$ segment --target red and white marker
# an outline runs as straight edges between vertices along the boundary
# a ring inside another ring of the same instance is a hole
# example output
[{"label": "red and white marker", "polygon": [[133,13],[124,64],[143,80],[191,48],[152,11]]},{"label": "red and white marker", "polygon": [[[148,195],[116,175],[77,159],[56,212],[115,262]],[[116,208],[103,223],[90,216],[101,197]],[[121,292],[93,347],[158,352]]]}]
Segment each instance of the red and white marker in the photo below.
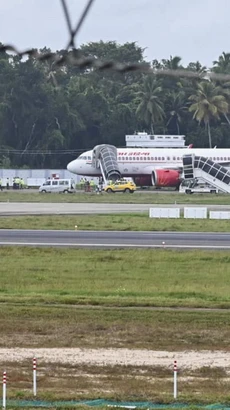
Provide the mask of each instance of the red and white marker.
[{"label": "red and white marker", "polygon": [[37,392],[36,379],[36,372],[37,362],[36,358],[33,358],[33,394],[35,397]]},{"label": "red and white marker", "polygon": [[177,397],[177,362],[175,359],[174,364],[174,399],[178,398]]},{"label": "red and white marker", "polygon": [[4,371],[3,374],[3,398],[2,402],[3,408],[6,408],[6,371]]}]

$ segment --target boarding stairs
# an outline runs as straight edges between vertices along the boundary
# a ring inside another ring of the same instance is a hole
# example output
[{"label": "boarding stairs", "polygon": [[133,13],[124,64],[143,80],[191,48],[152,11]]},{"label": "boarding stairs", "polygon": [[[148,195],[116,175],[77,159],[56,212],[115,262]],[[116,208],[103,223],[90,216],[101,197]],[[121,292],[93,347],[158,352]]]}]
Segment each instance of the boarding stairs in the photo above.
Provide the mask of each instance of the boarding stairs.
[{"label": "boarding stairs", "polygon": [[184,180],[191,180],[198,179],[203,181],[214,187],[220,191],[226,193],[230,193],[230,172],[224,167],[218,164],[207,158],[200,156],[195,156],[195,154],[187,154],[182,157],[183,163]]},{"label": "boarding stairs", "polygon": [[103,177],[104,183],[107,183],[108,180],[111,180],[116,181],[116,180],[121,178],[121,173],[120,173],[118,164],[117,159],[117,148],[114,146],[106,144],[101,144],[103,145],[98,145],[94,147],[93,151],[92,160],[92,166],[96,169],[100,169],[101,172]]}]

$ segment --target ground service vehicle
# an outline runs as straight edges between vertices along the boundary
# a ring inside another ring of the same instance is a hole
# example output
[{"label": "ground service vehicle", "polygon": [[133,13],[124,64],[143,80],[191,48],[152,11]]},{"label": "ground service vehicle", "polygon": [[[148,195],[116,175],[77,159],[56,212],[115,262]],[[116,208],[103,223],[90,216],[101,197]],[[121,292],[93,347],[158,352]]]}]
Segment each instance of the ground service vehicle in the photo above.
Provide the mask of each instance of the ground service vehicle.
[{"label": "ground service vehicle", "polygon": [[132,193],[136,190],[136,186],[133,181],[119,180],[117,181],[112,183],[105,186],[104,191],[108,193],[122,192],[127,193]]},{"label": "ground service vehicle", "polygon": [[183,180],[179,188],[179,193],[193,194],[194,193],[218,193],[218,189],[215,188],[206,183],[194,180]]},{"label": "ground service vehicle", "polygon": [[42,193],[72,193],[75,191],[74,186],[74,180],[72,179],[48,179],[41,187],[40,185],[39,192]]}]

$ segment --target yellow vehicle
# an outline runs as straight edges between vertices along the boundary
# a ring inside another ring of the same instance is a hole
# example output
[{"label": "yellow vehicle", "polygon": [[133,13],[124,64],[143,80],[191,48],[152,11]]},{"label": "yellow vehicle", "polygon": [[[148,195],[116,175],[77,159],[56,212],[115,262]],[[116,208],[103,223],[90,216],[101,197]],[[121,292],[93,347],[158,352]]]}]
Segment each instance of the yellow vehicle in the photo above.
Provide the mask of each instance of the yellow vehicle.
[{"label": "yellow vehicle", "polygon": [[132,193],[136,190],[136,186],[133,181],[119,180],[117,181],[112,183],[108,185],[104,188],[104,191],[108,193],[122,192],[127,193]]}]

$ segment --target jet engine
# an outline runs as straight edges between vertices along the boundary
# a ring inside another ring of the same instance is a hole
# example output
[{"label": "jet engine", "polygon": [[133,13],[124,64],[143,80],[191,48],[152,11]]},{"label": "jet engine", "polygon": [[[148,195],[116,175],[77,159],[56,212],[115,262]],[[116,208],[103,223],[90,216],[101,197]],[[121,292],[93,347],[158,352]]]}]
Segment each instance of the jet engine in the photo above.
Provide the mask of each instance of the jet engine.
[{"label": "jet engine", "polygon": [[156,169],[152,171],[152,178],[151,176],[152,185],[158,187],[179,187],[181,180],[180,173],[176,170],[160,169]]}]

